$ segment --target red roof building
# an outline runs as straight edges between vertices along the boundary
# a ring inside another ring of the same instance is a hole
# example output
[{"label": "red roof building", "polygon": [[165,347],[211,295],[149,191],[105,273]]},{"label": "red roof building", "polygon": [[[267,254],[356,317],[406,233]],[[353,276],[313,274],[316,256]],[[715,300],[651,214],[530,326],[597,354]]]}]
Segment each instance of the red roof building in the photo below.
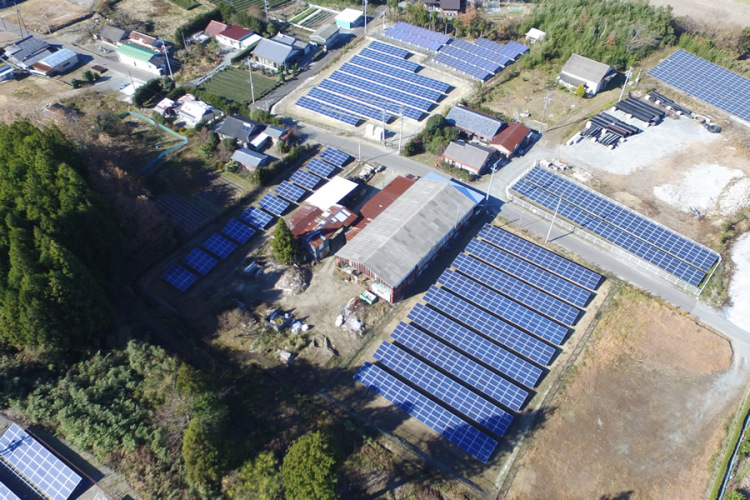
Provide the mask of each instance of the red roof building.
[{"label": "red roof building", "polygon": [[357,223],[347,231],[346,238],[349,241],[397,199],[417,181],[417,177],[411,175],[397,177],[365,203],[360,210],[361,218]]},{"label": "red roof building", "polygon": [[215,20],[211,20],[205,29],[204,32],[205,35],[215,36],[221,33],[228,28],[228,25],[224,23]]},{"label": "red roof building", "polygon": [[494,137],[490,143],[495,148],[507,157],[511,157],[532,135],[531,129],[522,124],[517,122],[512,122],[505,129]]},{"label": "red roof building", "polygon": [[319,260],[334,252],[346,242],[344,231],[353,224],[359,218],[357,214],[340,205],[334,205],[325,210],[306,203],[289,219],[288,224],[291,232],[304,248],[315,260]]}]

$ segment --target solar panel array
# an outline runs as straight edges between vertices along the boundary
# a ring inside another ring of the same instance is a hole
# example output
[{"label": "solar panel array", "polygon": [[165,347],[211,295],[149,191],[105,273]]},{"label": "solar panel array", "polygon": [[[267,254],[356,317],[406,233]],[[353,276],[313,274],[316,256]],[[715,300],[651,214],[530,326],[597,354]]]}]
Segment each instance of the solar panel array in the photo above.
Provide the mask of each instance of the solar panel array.
[{"label": "solar panel array", "polygon": [[47,497],[53,500],[67,500],[81,481],[81,477],[14,422],[0,438],[0,456],[17,473]]},{"label": "solar panel array", "polygon": [[428,50],[437,51],[444,45],[450,42],[451,38],[450,36],[402,22],[399,22],[395,25],[385,30],[384,33],[387,36]]},{"label": "solar panel array", "polygon": [[329,147],[327,147],[320,156],[320,158],[338,167],[341,167],[349,161],[352,157],[348,154],[339,150]]},{"label": "solar panel array", "polygon": [[217,264],[217,260],[201,250],[197,248],[193,248],[183,260],[185,264],[199,273],[205,275]]},{"label": "solar panel array", "polygon": [[258,203],[260,207],[277,216],[281,216],[291,204],[269,193],[264,196]]},{"label": "solar panel array", "polygon": [[246,243],[255,233],[255,231],[247,225],[235,219],[232,219],[222,228],[221,232],[235,241],[241,244]]},{"label": "solar panel array", "polygon": [[354,378],[374,392],[388,400],[407,413],[422,422],[459,447],[484,463],[488,461],[497,444],[497,442],[461,418],[426,397],[378,367],[369,363],[365,363],[356,374]]},{"label": "solar panel array", "polygon": [[178,290],[184,292],[197,280],[197,276],[178,264],[175,264],[166,271],[162,276],[162,278]]},{"label": "solar panel array", "polygon": [[392,45],[377,41],[374,41],[369,44],[369,49],[375,50],[383,53],[403,59],[407,58],[410,54],[410,52],[404,49]]},{"label": "solar panel array", "polygon": [[309,98],[317,99],[340,109],[344,109],[349,113],[359,116],[389,123],[394,117],[392,114],[388,113],[384,109],[371,106],[336,94],[320,88],[312,88],[308,94]]},{"label": "solar panel array", "polygon": [[698,286],[719,258],[717,253],[697,243],[667,229],[624,207],[567,179],[539,167],[534,167],[512,187],[518,193],[551,210],[558,210],[558,215],[620,247],[692,285]]},{"label": "solar panel array", "polygon": [[355,77],[345,73],[336,71],[332,74],[330,78],[322,81],[318,87],[351,98],[356,98],[374,104],[395,116],[403,110],[404,116],[418,121],[422,119],[424,112],[409,105],[404,105],[395,100],[380,96],[379,94],[387,95],[402,100],[407,103],[411,103],[412,98],[416,100],[416,105],[420,105],[421,101],[407,94],[403,94]]},{"label": "solar panel array", "polygon": [[276,194],[296,204],[305,194],[305,190],[285,180],[278,185],[274,191]]},{"label": "solar panel array", "polygon": [[273,217],[259,208],[251,206],[240,216],[241,219],[256,228],[264,231],[272,221]]},{"label": "solar panel array", "polygon": [[512,421],[512,416],[494,404],[464,387],[450,378],[390,343],[383,341],[373,356],[383,366],[412,382],[417,387],[429,393],[472,420],[500,437],[504,435]]},{"label": "solar panel array", "polygon": [[227,258],[237,247],[237,245],[226,238],[214,232],[202,245],[205,249],[223,260]]},{"label": "solar panel array", "polygon": [[333,173],[335,171],[335,167],[328,163],[318,158],[314,158],[306,165],[306,169],[311,172],[321,177],[326,179],[330,177]]},{"label": "solar panel array", "polygon": [[465,40],[455,39],[448,45],[443,46],[434,58],[435,62],[445,65],[483,81],[493,76],[508,65],[513,63],[515,59],[529,48],[516,42],[509,42],[505,46],[481,38],[473,43]]},{"label": "solar panel array", "polygon": [[728,113],[750,122],[750,80],[683,50],[679,50],[650,70],[647,74],[696,97]]},{"label": "solar panel array", "polygon": [[290,181],[309,190],[314,191],[322,180],[319,177],[303,170],[298,170],[290,177]]},{"label": "solar panel array", "polygon": [[20,500],[18,496],[13,493],[6,485],[1,482],[0,483],[0,499],[5,500]]},{"label": "solar panel array", "polygon": [[365,48],[360,52],[360,56],[408,71],[415,72],[420,68],[419,64],[399,57],[390,55],[370,48]]},{"label": "solar panel array", "polygon": [[319,101],[306,96],[303,96],[296,101],[296,105],[317,113],[321,114],[355,127],[359,125],[362,119],[352,114],[338,110],[334,105]]}]

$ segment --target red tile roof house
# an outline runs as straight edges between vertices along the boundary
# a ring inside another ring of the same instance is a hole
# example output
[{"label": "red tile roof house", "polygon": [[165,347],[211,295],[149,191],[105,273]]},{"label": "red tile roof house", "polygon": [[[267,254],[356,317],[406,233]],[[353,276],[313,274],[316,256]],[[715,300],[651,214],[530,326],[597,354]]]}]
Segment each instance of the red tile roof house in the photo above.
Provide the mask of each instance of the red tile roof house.
[{"label": "red tile roof house", "polygon": [[515,122],[510,124],[504,130],[494,137],[490,143],[496,149],[507,158],[513,156],[530,138],[533,133],[531,129],[520,123]]},{"label": "red tile roof house", "polygon": [[289,223],[290,230],[295,238],[300,242],[302,247],[316,260],[320,260],[338,250],[346,242],[345,233],[346,229],[354,223],[360,217],[355,213],[340,205],[336,204],[324,210],[309,204],[305,204],[290,218]]},{"label": "red tile roof house", "polygon": [[216,40],[219,44],[237,49],[243,49],[249,46],[249,42],[254,32],[246,28],[236,25],[230,25],[223,31],[215,36]]},{"label": "red tile roof house", "polygon": [[205,29],[204,32],[205,35],[215,36],[219,34],[229,27],[228,25],[215,20],[211,20]]}]

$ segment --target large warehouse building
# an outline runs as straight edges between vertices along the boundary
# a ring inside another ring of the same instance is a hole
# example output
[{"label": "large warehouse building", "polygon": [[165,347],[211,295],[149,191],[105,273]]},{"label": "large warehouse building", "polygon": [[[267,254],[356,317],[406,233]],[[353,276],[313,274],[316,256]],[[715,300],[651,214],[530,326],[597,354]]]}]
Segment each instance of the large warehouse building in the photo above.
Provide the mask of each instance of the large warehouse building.
[{"label": "large warehouse building", "polygon": [[385,300],[396,302],[436,256],[471,218],[478,208],[482,195],[450,180],[434,174],[429,174],[412,185],[336,254],[337,268],[355,270],[373,280],[371,290]]}]

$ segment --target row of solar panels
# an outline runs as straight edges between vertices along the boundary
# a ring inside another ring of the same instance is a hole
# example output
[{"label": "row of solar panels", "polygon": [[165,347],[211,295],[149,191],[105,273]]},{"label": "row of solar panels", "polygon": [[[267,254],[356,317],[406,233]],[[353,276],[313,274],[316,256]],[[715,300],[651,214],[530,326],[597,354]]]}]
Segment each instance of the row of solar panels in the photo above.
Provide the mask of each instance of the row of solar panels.
[{"label": "row of solar panels", "polygon": [[603,279],[600,275],[517,236],[486,224],[477,237],[441,276],[424,297],[426,304],[417,304],[408,315],[409,324],[401,322],[392,333],[392,343],[384,342],[374,354],[377,364],[365,363],[354,378],[404,410],[483,462],[487,461],[512,421],[512,413],[519,411],[551,362],[575,322]]},{"label": "row of solar panels", "polygon": [[257,203],[260,208],[251,206],[239,216],[242,221],[231,219],[220,232],[212,235],[202,244],[202,248],[194,248],[183,258],[183,264],[199,274],[195,274],[181,264],[175,264],[164,273],[162,278],[182,293],[186,291],[198,280],[198,275],[205,275],[215,267],[219,259],[224,260],[236,250],[237,246],[245,243],[254,235],[256,230],[264,231],[273,221],[273,216],[282,216],[291,203],[297,203],[306,193],[305,188],[313,192],[319,184],[333,174],[336,168],[344,165],[350,159],[349,155],[333,148],[328,147],[319,157],[310,161],[304,170],[298,170],[288,181],[284,181],[274,190],[279,196],[268,193]]},{"label": "row of solar panels", "polygon": [[501,45],[486,39],[480,38],[474,43],[458,39],[453,40],[452,43],[441,48],[438,54],[434,57],[434,61],[450,67],[483,81],[489,78],[513,62],[521,55],[530,49],[526,46],[515,42],[510,42],[506,45]]},{"label": "row of solar panels", "polygon": [[650,220],[639,214],[621,206],[609,199],[569,180],[540,167],[534,167],[512,187],[517,193],[550,210],[557,211],[559,216],[597,235],[615,245],[662,269],[693,286],[698,286],[719,259],[718,253],[701,245]]},{"label": "row of solar panels", "polygon": [[444,45],[450,42],[451,38],[450,36],[402,22],[398,22],[392,27],[385,30],[384,35],[412,45],[433,51],[437,51]]}]

